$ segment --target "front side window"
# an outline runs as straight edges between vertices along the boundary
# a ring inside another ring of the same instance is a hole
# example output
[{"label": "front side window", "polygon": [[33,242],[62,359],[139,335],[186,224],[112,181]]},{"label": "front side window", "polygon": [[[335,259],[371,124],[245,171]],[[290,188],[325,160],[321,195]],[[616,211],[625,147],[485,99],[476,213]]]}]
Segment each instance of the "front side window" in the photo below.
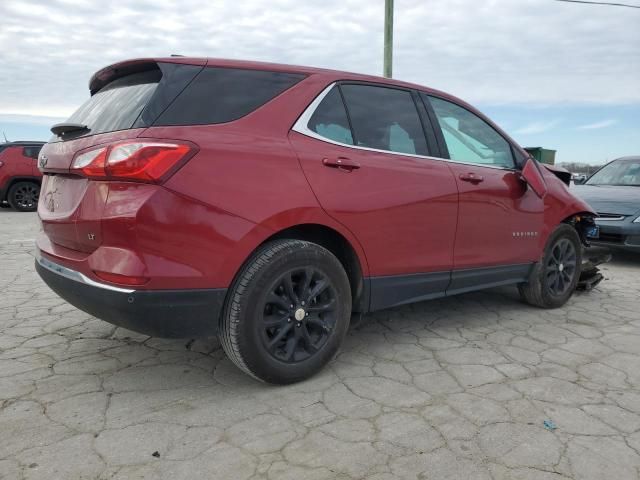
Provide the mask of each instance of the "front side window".
[{"label": "front side window", "polygon": [[454,161],[462,163],[484,164],[508,168],[513,168],[515,164],[510,144],[494,129],[482,119],[469,111],[453,103],[434,97],[423,97],[430,102],[433,107],[449,153],[449,158]]},{"label": "front side window", "polygon": [[377,86],[354,84],[348,84],[340,86],[351,122],[355,145],[370,148],[408,154],[429,155],[423,129],[412,95],[409,91]]},{"label": "front side window", "polygon": [[353,140],[347,115],[338,87],[334,87],[324,98],[312,115],[307,125],[310,130],[327,139],[346,144],[353,145]]}]

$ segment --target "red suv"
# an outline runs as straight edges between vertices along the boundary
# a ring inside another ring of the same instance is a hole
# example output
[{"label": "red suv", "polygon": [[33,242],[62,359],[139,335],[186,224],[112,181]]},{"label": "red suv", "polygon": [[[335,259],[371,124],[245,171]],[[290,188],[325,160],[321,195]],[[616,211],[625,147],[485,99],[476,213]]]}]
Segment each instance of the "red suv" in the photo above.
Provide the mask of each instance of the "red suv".
[{"label": "red suv", "polygon": [[559,307],[571,296],[580,274],[582,246],[593,227],[593,210],[572,195],[557,175],[530,159],[526,152],[481,113],[455,97],[425,87],[389,79],[321,69],[249,62],[174,57],[125,61],[100,70],[89,80],[90,98],[67,122],[51,127],[55,136],[42,150],[38,164],[45,175],[38,210],[43,226],[36,266],[45,283],[71,304],[111,323],[159,337],[219,336],[226,354],[246,373],[272,383],[294,382],[314,374],[335,355],[345,335],[353,312],[364,312],[506,284],[517,285],[526,302],[543,307]]},{"label": "red suv", "polygon": [[44,142],[35,142],[21,141],[19,142],[9,142],[0,144],[0,205],[8,205],[19,211],[35,211],[37,207],[42,175],[37,166],[36,161]]}]

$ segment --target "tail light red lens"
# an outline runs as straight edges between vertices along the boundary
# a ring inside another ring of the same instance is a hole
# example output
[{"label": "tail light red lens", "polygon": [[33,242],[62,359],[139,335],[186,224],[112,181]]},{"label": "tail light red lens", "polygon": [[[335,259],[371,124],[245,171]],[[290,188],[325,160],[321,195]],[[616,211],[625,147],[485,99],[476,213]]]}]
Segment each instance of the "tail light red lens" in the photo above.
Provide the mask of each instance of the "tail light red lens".
[{"label": "tail light red lens", "polygon": [[71,168],[77,173],[81,173],[85,176],[90,177],[103,177],[106,175],[105,170],[105,161],[108,150],[107,146],[99,149],[92,150],[77,156],[74,160]]},{"label": "tail light red lens", "polygon": [[196,149],[194,145],[181,142],[170,142],[138,140],[121,142],[87,151],[77,155],[72,164],[71,171],[91,178],[106,179],[118,179],[157,183],[194,153]]}]

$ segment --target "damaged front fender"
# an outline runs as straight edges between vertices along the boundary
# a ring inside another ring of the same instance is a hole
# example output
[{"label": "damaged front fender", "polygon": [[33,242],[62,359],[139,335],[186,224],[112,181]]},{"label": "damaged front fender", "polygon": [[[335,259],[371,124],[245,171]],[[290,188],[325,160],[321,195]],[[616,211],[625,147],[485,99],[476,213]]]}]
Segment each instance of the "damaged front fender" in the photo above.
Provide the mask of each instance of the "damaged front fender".
[{"label": "damaged front fender", "polygon": [[[548,187],[548,192],[544,199],[544,220],[543,231],[541,237],[541,248],[544,248],[551,232],[553,232],[557,226],[563,223],[569,223],[573,224],[580,223],[578,233],[592,221],[596,216],[595,211],[585,202],[581,199],[575,196],[561,179],[549,170],[545,168],[541,169]],[[588,243],[588,238],[585,231],[581,236],[581,240]]]},{"label": "damaged front fender", "polygon": [[595,248],[590,246],[590,239],[597,239],[599,234],[599,228],[595,222],[595,216],[592,214],[582,214],[571,217],[566,223],[573,225],[577,232],[584,247],[582,257],[580,275],[576,289],[580,291],[590,291],[601,282],[604,278],[598,267],[598,266],[611,260],[611,254],[608,248]]}]

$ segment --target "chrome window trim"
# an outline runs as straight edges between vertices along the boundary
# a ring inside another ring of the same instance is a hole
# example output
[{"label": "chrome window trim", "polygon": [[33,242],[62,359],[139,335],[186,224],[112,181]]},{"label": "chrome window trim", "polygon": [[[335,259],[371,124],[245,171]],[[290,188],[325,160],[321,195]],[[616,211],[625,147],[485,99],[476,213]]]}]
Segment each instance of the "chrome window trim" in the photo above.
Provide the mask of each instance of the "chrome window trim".
[{"label": "chrome window trim", "polygon": [[94,281],[83,274],[77,271],[68,268],[53,262],[43,257],[39,251],[36,253],[36,260],[40,266],[54,273],[74,281],[102,289],[129,294],[135,292],[135,290],[118,287],[109,285]]},{"label": "chrome window trim", "polygon": [[617,215],[614,215],[610,216],[606,216],[602,217],[598,216],[594,219],[596,220],[601,221],[620,221],[625,220],[626,216],[621,215],[615,216]]},{"label": "chrome window trim", "polygon": [[[468,162],[464,162],[456,161],[439,157],[421,155],[417,154],[403,153],[348,144],[336,141],[322,136],[307,127],[312,115],[325,97],[337,84],[337,82],[333,82],[324,89],[320,93],[304,111],[300,116],[293,126],[291,130],[306,136],[319,140],[323,142],[357,150],[369,151],[374,152],[421,159],[440,161],[460,165],[469,165],[499,170],[519,172],[518,168],[503,167],[492,165]],[[394,86],[384,85],[380,87],[392,88]]]}]

